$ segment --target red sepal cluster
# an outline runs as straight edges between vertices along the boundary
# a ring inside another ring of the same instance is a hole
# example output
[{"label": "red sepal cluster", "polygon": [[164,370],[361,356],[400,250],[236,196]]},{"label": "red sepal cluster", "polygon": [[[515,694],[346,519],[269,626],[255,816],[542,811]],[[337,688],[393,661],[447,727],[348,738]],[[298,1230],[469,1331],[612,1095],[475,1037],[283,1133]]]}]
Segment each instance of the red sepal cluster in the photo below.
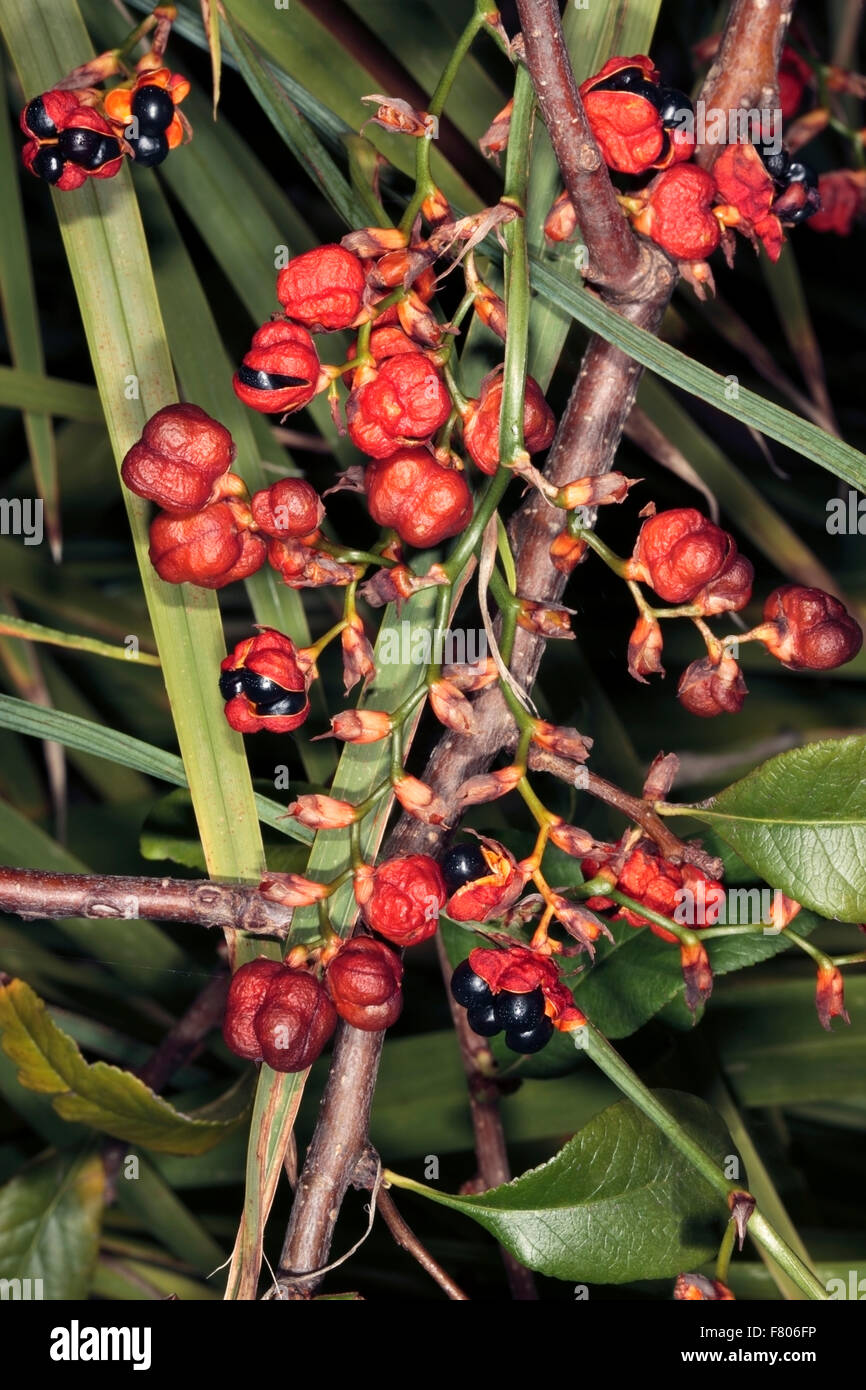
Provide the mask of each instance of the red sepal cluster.
[{"label": "red sepal cluster", "polygon": [[[266,730],[275,733],[291,732],[305,722],[310,710],[308,694],[308,671],[302,670],[297,649],[291,638],[273,629],[264,628],[256,636],[242,640],[221,663],[221,690],[228,695],[224,710],[228,724],[239,733],[253,733]],[[284,712],[287,706],[298,706],[288,713]]]},{"label": "red sepal cluster", "polygon": [[447,894],[438,863],[432,857],[421,854],[394,858],[355,876],[355,892],[365,920],[370,927],[388,940],[401,947],[416,945],[434,935],[437,929],[439,914],[445,905]]},{"label": "red sepal cluster", "polygon": [[365,487],[370,515],[381,526],[393,528],[405,543],[420,549],[431,547],[463,531],[472,518],[472,497],[465,475],[459,468],[442,466],[425,448],[404,448],[385,458],[371,460],[365,471]]},{"label": "red sepal cluster", "polygon": [[528,874],[506,847],[497,841],[482,836],[480,843],[480,851],[488,871],[459,887],[446,901],[445,910],[448,916],[457,921],[485,922],[504,913],[519,897],[527,881]]},{"label": "red sepal cluster", "polygon": [[853,659],[860,650],[863,639],[862,629],[839,600],[821,590],[797,585],[784,585],[772,592],[765,602],[763,613],[762,642],[772,654],[791,670],[826,670],[835,668]]},{"label": "red sepal cluster", "polygon": [[339,1016],[353,1026],[363,1031],[381,1031],[391,1026],[401,1015],[403,1001],[401,984],[403,968],[400,958],[385,944],[370,937],[362,936],[352,938],[343,943],[328,963],[325,974],[325,984]]},{"label": "red sepal cluster", "polygon": [[[663,858],[650,842],[641,842],[630,854],[612,883],[621,893],[640,902],[658,914],[682,921],[682,925],[697,929],[714,925],[718,919],[725,892],[723,885],[692,864],[676,865]],[[587,899],[585,906],[593,911],[605,911],[615,907],[614,918],[622,919],[637,928],[649,925],[653,933],[665,941],[676,942],[676,936],[628,907],[616,907],[612,900],[602,895]],[[586,858],[581,865],[587,880],[595,877],[608,861]]]},{"label": "red sepal cluster", "polygon": [[[469,401],[463,413],[463,430],[466,449],[476,466],[487,475],[495,474],[500,462],[499,435],[503,388],[502,368],[500,367],[487,375],[482,383],[478,398]],[[523,429],[525,449],[531,454],[543,451],[551,444],[555,430],[555,419],[539,385],[532,377],[528,377],[525,384]]]},{"label": "red sepal cluster", "polygon": [[750,600],[754,570],[751,563],[739,554],[733,537],[693,508],[677,508],[658,513],[645,521],[638,536],[629,570],[629,577],[646,582],[668,603],[698,606],[705,616],[741,610]]}]

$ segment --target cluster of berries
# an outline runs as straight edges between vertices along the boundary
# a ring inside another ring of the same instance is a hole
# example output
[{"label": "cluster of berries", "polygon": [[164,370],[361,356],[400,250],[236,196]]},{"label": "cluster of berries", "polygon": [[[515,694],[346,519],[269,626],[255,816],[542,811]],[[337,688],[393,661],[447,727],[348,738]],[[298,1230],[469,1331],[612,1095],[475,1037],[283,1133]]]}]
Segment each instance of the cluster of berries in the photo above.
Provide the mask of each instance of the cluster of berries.
[{"label": "cluster of berries", "polygon": [[402,1010],[402,962],[388,946],[369,937],[352,937],[324,955],[325,965],[321,982],[310,968],[291,965],[263,957],[241,966],[232,977],[223,1024],[224,1041],[234,1053],[246,1059],[266,1063],[276,1072],[304,1071],[318,1057],[329,1040],[339,1016],[358,1029],[377,1032],[395,1023]]},{"label": "cluster of berries", "polygon": [[[379,525],[394,529],[405,544],[426,549],[460,533],[472,518],[473,500],[461,460],[446,443],[436,448],[435,435],[460,415],[467,453],[483,473],[493,474],[499,465],[498,433],[502,394],[501,367],[486,377],[477,398],[453,405],[443,373],[443,329],[428,307],[436,285],[432,263],[438,254],[435,244],[415,241],[410,247],[404,234],[389,228],[369,228],[347,235],[341,244],[323,245],[292,259],[277,275],[276,290],[284,315],[259,327],[232,381],[237,396],[250,407],[265,413],[289,413],[306,406],[316,393],[331,390],[341,375],[349,388],[345,411],[348,435],[367,460],[362,484],[370,514]],[[549,447],[556,421],[536,382],[527,382],[525,444],[530,454]],[[322,365],[313,335],[364,327],[367,338],[353,343],[344,366]],[[481,286],[478,303],[490,321],[503,319],[501,303]]]},{"label": "cluster of berries", "polygon": [[[676,508],[653,515],[643,522],[632,556],[624,568],[625,578],[646,583],[667,603],[686,606],[688,616],[702,618],[742,610],[751,598],[754,570],[749,560],[739,554],[733,537],[693,508]],[[862,645],[862,630],[840,601],[820,590],[786,584],[771,593],[764,604],[762,623],[749,632],[738,635],[738,641],[757,640],[790,670],[828,670],[852,660]],[[722,644],[717,644],[685,670],[678,685],[678,696],[685,709],[701,717],[740,712],[747,692],[739,666]],[[643,681],[651,674],[663,674],[661,625],[655,618],[642,613],[629,640],[629,670],[636,679]]]},{"label": "cluster of berries", "polygon": [[[773,261],[779,257],[784,240],[784,227],[795,225],[814,215],[821,206],[817,177],[808,165],[791,159],[783,148],[745,143],[726,144],[709,170],[691,161],[695,148],[694,106],[685,94],[664,86],[651,59],[645,55],[611,57],[601,70],[581,84],[580,93],[596,143],[610,170],[633,177],[660,170],[644,188],[622,195],[620,202],[636,229],[653,240],[674,258],[695,268],[690,272],[697,286],[711,277],[702,263],[721,245],[730,262],[734,251],[732,228],[764,246]],[[576,228],[576,215],[566,192],[554,203],[544,228],[551,241],[570,239]]]},{"label": "cluster of berries", "polygon": [[[540,985],[530,990],[509,988],[508,984],[501,984],[495,995],[486,979],[475,971],[469,959],[457,966],[449,984],[455,1001],[467,1010],[467,1022],[475,1033],[488,1038],[504,1031],[506,1044],[512,1051],[529,1054],[541,1051],[553,1034],[553,1024],[545,1012],[545,997]],[[477,958],[481,955],[499,955],[499,952],[485,952],[480,950],[473,953]]]},{"label": "cluster of berries", "polygon": [[150,524],[150,559],[161,578],[171,583],[192,583],[204,588],[219,588],[253,574],[268,560],[290,587],[348,583],[360,573],[352,566],[342,565],[317,548],[325,509],[313,485],[300,478],[284,478],[250,496],[242,479],[230,470],[237,451],[229,431],[196,405],[183,403],[165,407],[149,419],[140,438],[125,455],[121,471],[124,482],[134,492],[162,508]]},{"label": "cluster of berries", "polygon": [[20,114],[20,126],[27,139],[21,155],[26,168],[37,177],[64,192],[81,187],[89,177],[105,179],[114,177],[120,170],[125,154],[142,167],[158,166],[189,132],[189,127],[176,108],[191,89],[188,80],[162,66],[153,68],[145,59],[135,79],[105,93],[92,86],[74,89],[55,88],[31,99]]}]

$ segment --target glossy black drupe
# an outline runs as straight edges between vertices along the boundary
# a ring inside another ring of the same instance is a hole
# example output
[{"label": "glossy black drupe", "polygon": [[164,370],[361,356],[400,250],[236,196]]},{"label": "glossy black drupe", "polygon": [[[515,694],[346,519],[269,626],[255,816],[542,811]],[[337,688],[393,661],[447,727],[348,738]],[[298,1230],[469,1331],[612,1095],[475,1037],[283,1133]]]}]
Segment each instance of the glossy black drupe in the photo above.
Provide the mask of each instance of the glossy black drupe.
[{"label": "glossy black drupe", "polygon": [[30,101],[27,106],[25,113],[25,123],[28,130],[34,136],[39,139],[51,139],[56,137],[58,132],[56,126],[46,112],[41,94]]},{"label": "glossy black drupe", "polygon": [[662,123],[666,128],[687,127],[686,113],[693,116],[693,106],[689,97],[677,89],[666,87],[655,88],[655,97],[651,98],[659,113]]},{"label": "glossy black drupe", "polygon": [[87,170],[94,171],[120,155],[120,147],[118,141],[112,136],[82,127],[71,127],[61,132],[58,142],[58,148],[63,158]]},{"label": "glossy black drupe", "polygon": [[770,147],[758,145],[757,150],[768,172],[775,182],[783,187],[787,185],[790,165],[791,161],[787,151],[782,148],[775,152]]},{"label": "glossy black drupe", "polygon": [[502,1031],[501,1026],[496,1019],[494,1006],[490,1005],[477,1005],[467,1010],[467,1021],[471,1029],[477,1034],[487,1037],[492,1036]]},{"label": "glossy black drupe", "polygon": [[541,1021],[530,1028],[523,1030],[510,1030],[506,1032],[505,1040],[506,1044],[512,1051],[524,1054],[531,1054],[541,1050],[551,1038],[553,1031],[553,1025],[548,1017],[544,1017]]},{"label": "glossy black drupe", "polygon": [[265,372],[242,364],[238,369],[237,375],[240,382],[247,387],[263,391],[276,391],[291,387],[308,385],[306,379],[285,375]]},{"label": "glossy black drupe", "polygon": [[467,883],[489,875],[490,869],[480,844],[468,842],[454,845],[447,851],[440,862],[441,871],[449,896]]},{"label": "glossy black drupe", "polygon": [[480,1005],[488,1005],[492,1003],[493,997],[489,987],[483,979],[472,970],[468,959],[456,967],[451,978],[450,987],[452,995],[457,1003],[467,1009]]},{"label": "glossy black drupe", "polygon": [[250,669],[243,668],[242,674],[243,680],[243,690],[250,700],[258,704],[273,703],[283,698],[287,694],[286,689],[273,680]]},{"label": "glossy black drupe", "polygon": [[593,85],[591,91],[624,91],[635,92],[652,100],[645,88],[654,88],[652,83],[647,80],[645,72],[638,66],[624,68],[617,72],[611,74],[601,81]]},{"label": "glossy black drupe", "polygon": [[131,114],[137,119],[139,134],[157,135],[166,130],[173,118],[175,109],[173,100],[167,90],[152,83],[138,89],[131,102]]},{"label": "glossy black drupe", "polygon": [[538,988],[530,992],[524,993],[499,992],[494,1001],[494,1011],[501,1028],[512,1031],[522,1031],[533,1028],[539,1023],[544,1016],[545,1002],[542,990]]},{"label": "glossy black drupe", "polygon": [[168,155],[169,151],[168,141],[163,133],[155,134],[141,133],[138,137],[129,141],[134,153],[135,163],[144,167],[154,167],[162,163]]},{"label": "glossy black drupe", "polygon": [[50,184],[56,184],[63,175],[64,161],[56,148],[47,146],[40,149],[35,156],[31,166],[32,172],[38,177]]},{"label": "glossy black drupe", "polygon": [[303,708],[307,700],[306,691],[283,691],[281,697],[274,701],[254,701],[255,713],[263,717],[285,717],[299,713]]},{"label": "glossy black drupe", "polygon": [[222,671],[219,678],[219,688],[222,697],[226,702],[244,693],[244,671],[240,669]]}]

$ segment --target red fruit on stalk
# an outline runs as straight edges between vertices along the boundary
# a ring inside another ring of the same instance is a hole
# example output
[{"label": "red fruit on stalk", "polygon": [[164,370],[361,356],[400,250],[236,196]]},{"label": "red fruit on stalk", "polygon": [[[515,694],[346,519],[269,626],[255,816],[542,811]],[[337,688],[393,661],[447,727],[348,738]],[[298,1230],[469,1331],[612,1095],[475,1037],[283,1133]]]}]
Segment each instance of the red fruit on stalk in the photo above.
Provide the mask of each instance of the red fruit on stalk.
[{"label": "red fruit on stalk", "polygon": [[291,413],[308,404],[315,394],[321,369],[316,348],[307,329],[298,324],[277,320],[265,324],[254,333],[250,347],[232,381],[235,394],[248,406],[263,413]]},{"label": "red fruit on stalk", "polygon": [[645,54],[631,57],[615,56],[609,59],[599,72],[584,81],[579,90],[593,135],[604,159],[610,168],[628,174],[640,174],[652,167],[665,154],[666,136],[655,98],[659,75],[652,61]]},{"label": "red fruit on stalk", "polygon": [[696,716],[704,718],[740,712],[748,691],[738,663],[731,656],[724,656],[716,663],[707,658],[698,659],[687,667],[679,681],[677,695],[683,707]]},{"label": "red fruit on stalk", "polygon": [[473,508],[472,496],[464,472],[442,466],[427,450],[406,448],[371,462],[364,473],[369,512],[378,525],[394,528],[405,543],[420,549],[431,547],[463,531],[471,519]]},{"label": "red fruit on stalk", "polygon": [[283,962],[263,957],[240,966],[232,977],[223,1024],[223,1038],[232,1052],[248,1060],[260,1061],[262,1056],[261,1044],[255,1030],[254,1024],[257,1013],[263,1004],[267,993],[274,981],[284,970]]},{"label": "red fruit on stalk", "polygon": [[[216,485],[228,472],[237,452],[230,432],[196,404],[182,403],[167,406],[155,413],[146,423],[139,441],[130,448],[123,461],[121,475],[126,486],[138,495],[154,502],[166,512],[178,516],[188,515],[219,499],[226,492]],[[226,489],[237,491],[243,487],[242,481],[229,474],[232,486]]]},{"label": "red fruit on stalk", "polygon": [[220,691],[226,702],[224,713],[229,725],[238,732],[249,733],[267,730],[277,733],[291,732],[307,719],[310,709],[306,677],[299,664],[297,648],[290,638],[273,629],[264,629],[254,637],[242,640],[221,663],[219,683]]},{"label": "red fruit on stalk", "polygon": [[251,519],[249,509],[231,501],[220,501],[190,515],[181,516],[159,513],[151,522],[149,556],[160,577],[167,582],[179,584],[186,582],[205,588],[221,588],[233,581],[246,578],[259,569],[266,559],[267,549],[264,541],[248,529]]},{"label": "red fruit on stalk", "polygon": [[401,986],[403,967],[399,957],[386,945],[369,937],[354,937],[347,941],[329,963],[325,975],[325,984],[339,1015],[351,1025],[364,1031],[380,1031],[392,1025],[400,1016],[403,1002]]},{"label": "red fruit on stalk", "polygon": [[[732,537],[693,508],[679,508],[658,513],[645,521],[638,536],[632,558],[629,563],[630,577],[648,583],[667,603],[678,604],[700,602],[705,612],[726,611],[743,607],[748,601],[751,591],[751,565],[742,564]],[[709,606],[717,602],[724,607]]]},{"label": "red fruit on stalk", "polygon": [[325,511],[321,498],[311,483],[299,478],[285,478],[255,493],[251,499],[250,508],[255,523],[259,530],[271,537],[281,540],[300,540],[309,537],[319,529],[324,518]]},{"label": "red fruit on stalk", "polygon": [[337,1021],[336,1010],[324,987],[314,976],[304,970],[285,968],[273,980],[253,1021],[253,1029],[259,1041],[263,1061],[277,1072],[298,1072],[306,1069],[318,1058],[332,1035]]},{"label": "red fruit on stalk", "polygon": [[349,327],[357,317],[362,307],[366,281],[362,263],[357,257],[340,245],[328,244],[316,248],[290,260],[277,276],[277,296],[289,317],[315,331],[332,331]]},{"label": "red fruit on stalk", "polygon": [[450,398],[438,370],[424,353],[412,352],[386,358],[378,369],[369,370],[364,384],[353,388],[345,407],[350,438],[362,452],[375,459],[385,458],[403,446],[410,446],[428,440],[448,419],[451,407]]},{"label": "red fruit on stalk", "polygon": [[691,262],[705,260],[721,242],[721,225],[712,210],[717,191],[714,176],[694,163],[679,163],[659,174],[642,194],[643,208],[631,219],[636,230],[649,237],[676,259]]},{"label": "red fruit on stalk", "polygon": [[764,606],[764,625],[770,629],[761,639],[769,652],[791,670],[826,670],[835,668],[853,659],[862,647],[863,634],[859,625],[839,600],[821,590],[797,585],[784,585],[771,593]]},{"label": "red fruit on stalk", "polygon": [[415,945],[434,935],[438,925],[438,918],[448,896],[440,869],[436,861],[427,855],[410,855],[389,860],[377,866],[363,886],[362,912],[365,920],[370,927],[388,940],[401,947]]},{"label": "red fruit on stalk", "polygon": [[[463,417],[464,439],[467,451],[480,470],[489,475],[494,474],[499,466],[499,435],[503,387],[502,373],[498,369],[485,377],[478,399],[469,402]],[[555,418],[538,384],[531,376],[526,381],[524,400],[524,446],[531,455],[549,447],[555,432]]]}]

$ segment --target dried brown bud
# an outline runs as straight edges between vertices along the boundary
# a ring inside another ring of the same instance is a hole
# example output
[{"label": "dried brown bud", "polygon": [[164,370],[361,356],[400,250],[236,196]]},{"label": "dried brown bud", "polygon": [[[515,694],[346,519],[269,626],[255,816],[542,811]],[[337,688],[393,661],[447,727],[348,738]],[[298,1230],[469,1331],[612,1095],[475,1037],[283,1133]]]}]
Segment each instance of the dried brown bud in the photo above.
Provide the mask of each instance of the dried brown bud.
[{"label": "dried brown bud", "polygon": [[394,227],[368,227],[354,230],[342,238],[340,245],[362,259],[371,259],[380,257],[388,253],[405,248],[409,242],[407,234]]},{"label": "dried brown bud", "polygon": [[577,228],[577,218],[573,203],[567,191],[563,190],[550,208],[544,223],[544,235],[550,241],[557,242],[564,242],[570,240],[574,235]]},{"label": "dried brown bud", "polygon": [[505,795],[514,790],[524,775],[524,769],[513,765],[493,772],[477,775],[464,782],[458,790],[455,797],[456,808],[461,812],[471,805],[484,804]]},{"label": "dried brown bud", "polygon": [[574,640],[574,635],[570,625],[570,617],[575,611],[560,605],[547,605],[531,600],[522,598],[517,616],[518,625],[535,634],[550,638]]},{"label": "dried brown bud", "polygon": [[602,934],[610,938],[610,932],[606,924],[583,907],[571,902],[558,894],[553,894],[550,899],[556,917],[569,935],[593,957],[595,953],[595,943]]},{"label": "dried brown bud", "polygon": [[264,897],[288,907],[298,907],[310,905],[328,897],[330,889],[329,885],[315,882],[297,874],[273,872],[267,874],[260,883],[259,890]]},{"label": "dried brown bud", "polygon": [[475,722],[471,704],[455,685],[443,678],[431,684],[429,691],[430,703],[434,713],[441,723],[458,733],[466,735],[475,733]]},{"label": "dried brown bud", "polygon": [[658,622],[642,615],[638,619],[629,639],[628,650],[628,670],[633,677],[642,683],[648,683],[645,677],[654,674],[666,674],[660,660],[663,644],[662,630]]},{"label": "dried brown bud", "polygon": [[713,985],[713,977],[708,955],[702,942],[696,941],[688,944],[682,944],[680,950],[681,966],[685,984],[685,1001],[688,1008],[693,1012],[710,997]]},{"label": "dried brown bud", "polygon": [[406,813],[428,824],[442,825],[447,823],[448,808],[443,800],[424,782],[410,775],[405,775],[394,782],[394,794]]},{"label": "dried brown bud", "polygon": [[585,762],[593,743],[592,739],[583,735],[576,729],[564,726],[557,726],[545,721],[535,720],[532,741],[546,749],[576,762]]},{"label": "dried brown bud", "polygon": [[552,564],[561,573],[570,575],[583,558],[587,549],[587,544],[585,540],[572,536],[568,530],[564,529],[554,540],[550,548],[550,556]]},{"label": "dried brown bud", "polygon": [[352,824],[356,818],[355,808],[350,803],[321,794],[304,794],[288,807],[287,815],[312,829],[342,829]]},{"label": "dried brown bud", "polygon": [[676,754],[665,754],[659,753],[654,759],[648,771],[643,788],[643,799],[653,802],[663,800],[667,797],[673,785],[680,766],[680,760]]},{"label": "dried brown bud", "polygon": [[588,832],[578,827],[563,822],[559,822],[551,828],[549,837],[553,844],[573,857],[582,858],[589,854],[595,845],[595,840]]},{"label": "dried brown bud", "polygon": [[673,1296],[675,1301],[734,1301],[734,1295],[730,1289],[720,1281],[711,1279],[699,1273],[683,1273],[677,1277]]},{"label": "dried brown bud", "polygon": [[355,613],[341,634],[341,642],[343,655],[344,687],[347,696],[360,679],[366,684],[376,675],[376,668],[373,656],[373,649],[365,634],[362,620]]},{"label": "dried brown bud", "polygon": [[438,118],[425,111],[417,111],[405,100],[380,94],[371,94],[361,98],[362,102],[378,103],[376,115],[369,118],[364,124],[375,123],[387,129],[419,138],[436,138],[438,131]]},{"label": "dried brown bud", "polygon": [[498,670],[491,656],[480,662],[447,664],[442,667],[442,676],[464,692],[474,692],[492,684],[499,678]]},{"label": "dried brown bud", "polygon": [[498,156],[506,148],[509,136],[513,107],[513,98],[497,114],[484,134],[479,141],[479,148],[484,156],[492,159],[498,164]]},{"label": "dried brown bud", "polygon": [[[390,715],[386,711],[372,710],[346,710],[332,716],[330,721],[332,736],[346,742],[365,744],[376,742],[388,736],[392,727]],[[330,736],[325,734],[317,737],[326,738]]]},{"label": "dried brown bud", "polygon": [[556,497],[556,504],[569,510],[588,505],[596,506],[622,502],[627,496],[630,488],[642,480],[626,478],[621,472],[613,471],[607,473],[579,478],[567,484],[560,489]]},{"label": "dried brown bud", "polygon": [[723,656],[716,665],[706,658],[693,662],[684,672],[679,682],[677,694],[684,707],[690,712],[700,717],[712,717],[724,713],[736,713],[740,711],[748,691],[737,662],[729,656]]},{"label": "dried brown bud", "polygon": [[819,967],[817,974],[816,997],[816,1007],[819,1020],[823,1028],[830,1031],[832,1017],[840,1017],[850,1025],[850,1018],[845,1007],[844,984],[840,970],[836,966]]}]

